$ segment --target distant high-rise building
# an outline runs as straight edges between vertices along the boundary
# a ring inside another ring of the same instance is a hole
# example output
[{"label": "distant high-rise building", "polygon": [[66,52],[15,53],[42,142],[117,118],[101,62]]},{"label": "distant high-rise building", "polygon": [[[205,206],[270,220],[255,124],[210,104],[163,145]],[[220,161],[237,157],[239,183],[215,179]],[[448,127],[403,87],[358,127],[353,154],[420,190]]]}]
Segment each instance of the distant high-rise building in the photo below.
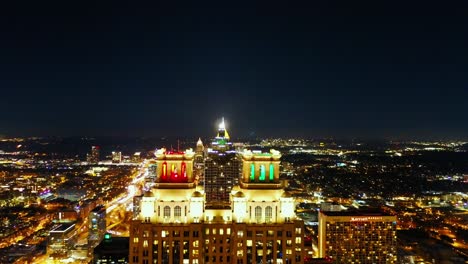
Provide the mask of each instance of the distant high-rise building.
[{"label": "distant high-rise building", "polygon": [[157,164],[154,162],[150,162],[148,165],[148,172],[145,176],[145,188],[147,189],[151,187],[154,183],[156,179],[157,171]]},{"label": "distant high-rise building", "polygon": [[87,161],[90,163],[98,163],[100,160],[100,147],[98,146],[92,146],[91,151],[87,156]]},{"label": "distant high-rise building", "polygon": [[397,263],[397,257],[396,216],[389,215],[381,212],[353,212],[349,211],[335,212],[327,212],[321,211],[319,215],[319,253],[320,257],[328,257],[332,259],[334,263],[362,263],[385,264]]},{"label": "distant high-rise building", "polygon": [[199,137],[196,146],[194,162],[194,167],[195,179],[198,185],[199,184],[204,184],[205,166],[205,151],[203,143]]},{"label": "distant high-rise building", "polygon": [[220,208],[206,207],[205,196],[200,186],[196,186],[193,167],[195,153],[191,150],[184,152],[171,152],[161,149],[156,153],[157,175],[155,186],[141,198],[135,200],[139,201],[138,212],[130,227],[130,238],[129,259],[130,263],[148,263],[177,264],[190,263],[196,264],[207,263],[235,263],[239,264],[262,263],[304,263],[304,222],[295,217],[293,196],[283,190],[284,184],[279,178],[279,166],[281,154],[275,150],[268,153],[254,153],[247,151],[240,154],[242,159],[242,175],[239,186],[235,186],[229,194],[229,207]]},{"label": "distant high-rise building", "polygon": [[141,152],[135,152],[133,156],[132,157],[132,162],[137,163],[141,162]]},{"label": "distant high-rise building", "polygon": [[208,148],[205,160],[204,191],[205,189],[206,200],[207,206],[214,207],[223,207],[229,205],[229,196],[233,186],[239,184],[240,170],[240,166],[241,162],[234,149],[224,122],[224,117],[218,127],[218,131],[217,135],[211,143],[210,148]]},{"label": "distant high-rise building", "polygon": [[122,161],[122,153],[119,151],[113,151],[112,154],[112,163],[121,163]]},{"label": "distant high-rise building", "polygon": [[88,236],[88,244],[90,248],[93,248],[100,243],[104,236],[107,230],[106,229],[106,208],[101,205],[96,207],[89,213],[88,220],[89,225]]}]

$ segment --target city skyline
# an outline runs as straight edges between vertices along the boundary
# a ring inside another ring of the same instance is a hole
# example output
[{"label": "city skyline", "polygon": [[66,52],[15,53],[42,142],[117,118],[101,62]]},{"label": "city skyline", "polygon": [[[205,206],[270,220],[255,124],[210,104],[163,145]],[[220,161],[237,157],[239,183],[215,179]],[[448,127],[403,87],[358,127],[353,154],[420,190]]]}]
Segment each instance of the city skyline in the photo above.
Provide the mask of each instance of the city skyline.
[{"label": "city skyline", "polygon": [[225,116],[234,137],[328,137],[466,139],[468,111],[464,107],[467,95],[467,66],[465,1],[442,4],[430,2],[421,3],[300,3],[285,5],[255,3],[248,6],[221,3],[174,5],[168,3],[145,6],[108,6],[103,4],[74,6],[64,3],[55,6],[9,4],[4,10],[1,29],[3,40],[0,45],[0,86],[2,90],[0,102],[7,110],[0,118],[0,136],[174,136],[209,137],[219,116]]}]

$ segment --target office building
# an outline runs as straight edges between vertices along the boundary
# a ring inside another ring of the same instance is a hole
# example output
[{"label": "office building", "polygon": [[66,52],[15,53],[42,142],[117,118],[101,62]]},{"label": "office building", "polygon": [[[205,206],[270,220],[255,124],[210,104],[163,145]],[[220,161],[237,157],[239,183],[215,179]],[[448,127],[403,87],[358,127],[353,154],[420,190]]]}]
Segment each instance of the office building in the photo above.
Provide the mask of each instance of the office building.
[{"label": "office building", "polygon": [[229,206],[224,208],[207,206],[203,189],[195,184],[193,165],[195,153],[191,150],[184,152],[171,152],[161,149],[156,154],[158,169],[155,186],[140,199],[140,205],[136,217],[131,223],[129,257],[130,263],[188,263],[192,264],[211,263],[236,263],[240,264],[261,263],[303,263],[305,254],[303,241],[304,233],[304,222],[296,218],[294,211],[294,201],[290,194],[283,190],[284,184],[279,178],[280,153],[274,150],[269,153],[255,153],[248,151],[242,152],[242,177],[238,186],[233,187],[229,195]]},{"label": "office building", "polygon": [[131,159],[132,162],[135,163],[140,163],[142,159],[141,158],[141,152],[135,152]]},{"label": "office building", "polygon": [[53,226],[49,233],[49,241],[47,251],[50,256],[54,258],[57,257],[64,257],[68,256],[76,241],[75,223],[64,223]]},{"label": "office building", "polygon": [[105,234],[104,238],[99,244],[99,245],[94,248],[93,253],[93,264],[124,264],[128,263],[129,237],[113,237],[109,234]]},{"label": "office building", "polygon": [[389,215],[381,212],[365,212],[355,211],[327,212],[321,211],[319,215],[319,254],[321,258],[328,257],[332,259],[334,263],[361,263],[384,264],[397,263],[397,259],[396,216]]},{"label": "office building", "polygon": [[122,153],[119,151],[113,151],[112,154],[112,163],[114,163],[118,164],[122,162]]},{"label": "office building", "polygon": [[98,163],[100,160],[100,147],[98,146],[92,146],[91,148],[91,152],[87,154],[87,162],[92,163]]},{"label": "office building", "polygon": [[203,143],[200,138],[199,138],[196,144],[195,154],[194,163],[194,168],[195,180],[197,184],[204,185],[205,179],[204,174],[205,176],[205,149]]},{"label": "office building", "polygon": [[99,244],[103,238],[107,230],[106,229],[106,208],[101,205],[96,207],[89,213],[88,220],[89,225],[88,236],[88,244],[90,248],[93,248]]}]

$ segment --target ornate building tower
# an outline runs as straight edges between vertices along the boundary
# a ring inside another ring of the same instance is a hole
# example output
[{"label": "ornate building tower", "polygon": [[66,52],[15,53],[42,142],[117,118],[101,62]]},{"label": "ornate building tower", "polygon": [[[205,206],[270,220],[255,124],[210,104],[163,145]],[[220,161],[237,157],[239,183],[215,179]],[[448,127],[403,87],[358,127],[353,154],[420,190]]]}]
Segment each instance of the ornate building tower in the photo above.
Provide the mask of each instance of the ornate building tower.
[{"label": "ornate building tower", "polygon": [[305,255],[303,247],[304,225],[303,220],[297,220],[294,212],[295,206],[294,201],[290,194],[284,191],[284,182],[279,180],[279,167],[281,155],[278,151],[272,150],[268,153],[254,152],[245,149],[241,154],[242,160],[242,173],[239,186],[235,187],[232,192],[232,200],[233,222],[237,223],[236,228],[238,234],[247,234],[247,239],[242,238],[237,241],[236,256],[237,261],[243,263],[302,263]]},{"label": "ornate building tower", "polygon": [[130,235],[130,250],[129,259],[130,263],[175,263],[179,264],[222,263],[248,264],[253,263],[303,263],[305,253],[303,247],[304,226],[303,221],[295,219],[293,198],[283,190],[284,184],[279,178],[280,153],[273,150],[269,153],[255,153],[248,151],[242,152],[242,174],[240,186],[235,186],[229,194],[228,207],[215,207],[205,206],[205,197],[202,190],[197,192],[194,181],[193,171],[195,153],[190,150],[183,153],[167,152],[163,149],[156,153],[157,177],[154,188],[143,196],[135,207],[140,208],[131,224]]}]

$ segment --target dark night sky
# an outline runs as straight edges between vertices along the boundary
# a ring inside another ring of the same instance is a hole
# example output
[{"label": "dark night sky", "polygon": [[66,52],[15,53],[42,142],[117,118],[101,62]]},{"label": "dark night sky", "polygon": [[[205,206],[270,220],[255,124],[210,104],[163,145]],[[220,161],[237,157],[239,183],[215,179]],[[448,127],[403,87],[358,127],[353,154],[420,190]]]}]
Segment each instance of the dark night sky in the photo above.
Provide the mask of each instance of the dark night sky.
[{"label": "dark night sky", "polygon": [[198,1],[188,1],[170,5],[152,5],[103,3],[84,4],[80,1],[63,1],[50,6],[44,1],[19,2],[0,8],[0,135],[128,135],[161,136],[170,135],[194,137],[214,135],[216,120],[225,115],[231,133],[234,137],[254,134],[260,136],[354,137],[431,138],[468,138],[468,1],[449,1],[373,1],[365,2],[355,1],[257,2],[246,5],[225,1],[203,4]]}]

